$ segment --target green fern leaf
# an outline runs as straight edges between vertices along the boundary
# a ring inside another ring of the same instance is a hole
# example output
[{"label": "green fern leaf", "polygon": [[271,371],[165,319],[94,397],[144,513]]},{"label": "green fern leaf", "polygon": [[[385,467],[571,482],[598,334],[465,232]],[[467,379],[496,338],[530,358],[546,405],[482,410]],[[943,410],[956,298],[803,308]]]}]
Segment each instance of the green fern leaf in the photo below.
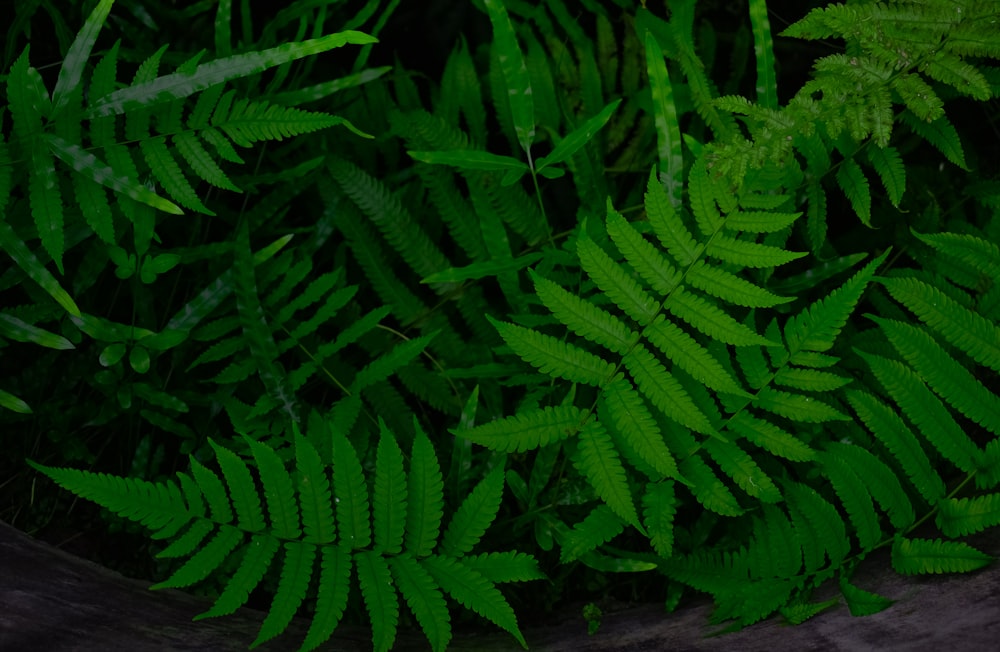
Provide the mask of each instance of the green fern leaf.
[{"label": "green fern leaf", "polygon": [[966,536],[1000,524],[1000,494],[993,493],[985,495],[961,499],[947,498],[940,501],[937,506],[936,524],[946,536],[953,537]]},{"label": "green fern leaf", "polygon": [[782,499],[781,493],[768,475],[763,472],[751,456],[734,443],[730,442],[723,442],[713,439],[705,442],[704,447],[713,460],[719,465],[720,469],[732,478],[743,491],[764,503],[775,503]]},{"label": "green fern leaf", "polygon": [[294,441],[297,472],[297,482],[299,501],[305,540],[311,543],[328,544],[335,540],[336,534],[329,478],[319,453],[310,441],[297,432]]},{"label": "green fern leaf", "polygon": [[177,520],[183,525],[198,515],[197,508],[189,509],[176,485],[172,482],[156,484],[142,480],[76,470],[46,467],[29,460],[31,466],[49,477],[60,486],[132,520],[156,530],[169,527],[175,528]]},{"label": "green fern leaf", "polygon": [[976,467],[976,461],[979,457],[979,449],[958,424],[942,403],[927,387],[918,375],[901,363],[878,356],[858,353],[865,360],[877,378],[911,421],[917,425],[921,433],[937,450],[960,469],[971,473]]},{"label": "green fern leaf", "polygon": [[218,568],[228,557],[231,552],[242,542],[244,533],[232,526],[222,525],[213,539],[208,543],[200,547],[196,553],[189,558],[187,562],[166,580],[152,585],[151,589],[186,587],[201,581]]},{"label": "green fern leaf", "polygon": [[348,602],[352,562],[349,549],[339,545],[329,545],[321,547],[321,572],[319,576],[318,592],[313,619],[301,648],[304,651],[315,649],[330,638],[342,618]]},{"label": "green fern leaf", "polygon": [[715,473],[699,455],[695,454],[683,460],[679,466],[682,475],[690,482],[693,495],[703,506],[715,513],[724,516],[740,516],[744,510],[725,484],[717,477]]},{"label": "green fern leaf", "polygon": [[739,347],[756,346],[773,346],[777,343],[772,342],[734,319],[718,307],[710,300],[688,291],[682,287],[676,289],[667,299],[663,306],[672,314],[713,339]]},{"label": "green fern leaf", "polygon": [[789,361],[793,364],[800,364],[798,355],[800,351],[825,352],[831,348],[875,272],[888,255],[887,251],[864,267],[840,287],[836,289],[824,298],[817,301],[785,325],[784,334],[790,356]]},{"label": "green fern leaf", "polygon": [[722,261],[745,267],[760,268],[773,268],[808,255],[804,252],[790,252],[777,247],[737,239],[721,234],[716,234],[706,248],[706,253]]},{"label": "green fern leaf", "polygon": [[627,325],[606,311],[571,293],[554,283],[531,272],[536,291],[540,299],[559,321],[584,338],[601,345],[616,353],[623,354],[635,343],[635,337]]},{"label": "green fern leaf", "polygon": [[975,377],[950,355],[924,330],[902,322],[869,316],[878,324],[899,353],[932,389],[954,407],[977,423],[995,433],[1000,433],[1000,399],[979,382]]},{"label": "green fern leaf", "polygon": [[244,436],[246,442],[256,462],[264,493],[273,530],[278,537],[285,539],[298,539],[301,535],[299,514],[295,499],[296,494],[292,480],[287,471],[283,462],[274,449],[267,445]]},{"label": "green fern leaf", "polygon": [[849,583],[842,574],[839,581],[840,588],[852,616],[857,617],[871,615],[882,611],[892,605],[895,601],[857,587]]},{"label": "green fern leaf", "polygon": [[181,169],[167,145],[165,137],[157,137],[140,141],[139,146],[141,151],[155,178],[161,182],[169,195],[182,205],[207,215],[215,215],[215,213],[206,207],[197,196]]},{"label": "green fern leaf", "polygon": [[214,529],[213,522],[206,520],[198,520],[193,522],[183,535],[175,539],[172,543],[157,554],[156,558],[175,558],[188,556],[196,550]]},{"label": "green fern leaf", "polygon": [[720,213],[716,203],[716,197],[721,189],[714,183],[708,172],[705,158],[703,157],[693,164],[689,173],[688,190],[691,209],[698,227],[703,237],[709,239],[709,247],[718,236],[718,232],[723,228],[724,218]]},{"label": "green fern leaf", "polygon": [[851,380],[830,372],[798,367],[785,366],[777,370],[773,381],[779,385],[810,392],[828,392],[836,390],[850,383]]},{"label": "green fern leaf", "polygon": [[928,123],[909,112],[905,111],[898,115],[900,121],[907,125],[912,131],[925,140],[941,152],[950,162],[964,170],[969,169],[965,161],[964,151],[957,131],[947,117],[943,115]]},{"label": "green fern leaf", "polygon": [[380,418],[380,437],[377,450],[373,499],[373,511],[376,548],[385,554],[398,554],[402,548],[407,509],[407,491],[402,452],[391,433]]},{"label": "green fern leaf", "polygon": [[604,405],[610,418],[604,422],[612,424],[614,432],[624,438],[641,459],[648,464],[661,477],[678,478],[678,472],[676,463],[671,452],[664,442],[660,429],[639,394],[627,380],[617,376],[613,381],[605,386],[602,393]]},{"label": "green fern leaf", "polygon": [[835,176],[837,183],[848,199],[855,212],[866,226],[871,226],[871,197],[869,183],[859,165],[852,159],[845,159],[841,164]]},{"label": "green fern leaf", "polygon": [[581,237],[577,242],[577,252],[582,266],[588,275],[609,298],[630,317],[643,326],[649,324],[657,313],[658,305],[636,282],[595,243],[587,237]]},{"label": "green fern leaf", "polygon": [[873,499],[886,511],[893,526],[901,531],[913,525],[916,517],[909,498],[892,469],[876,456],[866,449],[856,445],[839,442],[830,442],[827,446],[827,453],[840,457],[857,475],[866,485]]},{"label": "green fern leaf", "polygon": [[354,554],[355,566],[365,605],[371,619],[374,650],[379,652],[387,651],[392,647],[396,634],[399,606],[389,567],[385,559],[377,551],[363,551]]},{"label": "green fern leaf", "polygon": [[629,262],[657,294],[666,296],[678,290],[682,276],[660,253],[651,243],[644,239],[640,233],[619,213],[614,209],[608,199],[606,229],[617,247]]},{"label": "green fern leaf", "polygon": [[526,650],[527,645],[517,625],[516,617],[513,610],[493,583],[474,570],[466,566],[459,560],[443,556],[431,556],[422,562],[423,566],[442,589],[467,608],[474,611],[512,634]]},{"label": "green fern leaf", "polygon": [[471,569],[481,574],[490,581],[495,583],[518,582],[547,578],[538,566],[538,562],[531,555],[513,551],[510,552],[499,552],[483,553],[472,556],[466,556],[462,557],[462,563]]},{"label": "green fern leaf", "polygon": [[230,502],[222,483],[214,472],[199,463],[191,456],[190,461],[192,474],[209,507],[212,520],[218,523],[232,523],[233,515]]},{"label": "green fern leaf", "polygon": [[870,394],[863,392],[852,390],[847,392],[846,397],[862,421],[888,449],[899,462],[903,470],[927,502],[933,506],[947,492],[944,483],[940,476],[933,468],[917,439],[896,412]]},{"label": "green fern leaf", "polygon": [[815,545],[803,545],[803,558],[807,571],[814,571],[824,566],[824,557],[829,558],[830,567],[838,567],[849,553],[851,548],[844,521],[835,507],[810,486],[795,482],[789,482],[784,485],[784,492],[794,524],[801,537],[806,530],[812,533],[811,540]]},{"label": "green fern leaf", "polygon": [[589,481],[603,501],[620,517],[642,531],[642,527],[639,520],[628,484],[625,471],[611,439],[604,426],[594,419],[586,423],[580,433],[578,440],[578,457],[574,460],[579,470]]},{"label": "green fern leaf", "polygon": [[868,159],[879,175],[885,188],[891,203],[898,208],[904,192],[906,183],[906,170],[899,153],[894,147],[868,147],[865,151]]},{"label": "green fern leaf", "polygon": [[418,426],[414,439],[410,462],[410,472],[408,476],[408,491],[409,501],[406,524],[405,549],[416,558],[425,557],[431,553],[437,541],[444,507],[442,474],[431,442]]},{"label": "green fern leaf", "polygon": [[879,280],[894,298],[913,312],[925,323],[940,334],[950,343],[965,352],[978,362],[1000,373],[1000,328],[981,315],[974,312],[960,304],[940,290],[916,278],[897,277]]},{"label": "green fern leaf", "polygon": [[923,234],[912,232],[916,237],[936,250],[986,276],[990,276],[1000,263],[1000,248],[994,243],[972,234],[946,233]]},{"label": "green fern leaf", "polygon": [[793,577],[799,574],[802,568],[802,553],[799,538],[790,520],[782,510],[772,505],[762,505],[762,518],[753,518],[753,537],[747,553],[747,562],[751,577],[764,579]]},{"label": "green fern leaf", "polygon": [[720,268],[709,266],[704,260],[699,260],[689,268],[687,279],[691,285],[710,295],[739,306],[754,308],[768,308],[793,301],[795,297],[782,297],[774,294],[746,280]]},{"label": "green fern leaf", "polygon": [[266,527],[260,503],[260,499],[248,466],[235,453],[209,439],[226,482],[235,508],[238,526],[242,529],[249,532],[261,532]]},{"label": "green fern leaf", "polygon": [[582,521],[566,532],[562,539],[562,549],[560,557],[560,563],[567,563],[578,559],[587,553],[594,551],[601,545],[612,539],[624,530],[625,522],[609,507],[605,504],[601,504],[592,510]]},{"label": "green fern leaf", "polygon": [[500,506],[504,483],[503,465],[497,465],[473,490],[460,506],[453,517],[443,535],[438,549],[440,553],[454,557],[458,557],[470,551],[479,541],[496,516]]},{"label": "green fern leaf", "polygon": [[316,546],[305,542],[291,541],[284,544],[285,553],[278,585],[271,607],[254,641],[250,646],[251,649],[271,639],[285,631],[304,599],[312,576],[316,553]]},{"label": "green fern leaf", "polygon": [[500,419],[469,429],[451,430],[454,435],[463,437],[494,450],[502,452],[521,452],[543,446],[576,435],[582,428],[589,417],[588,413],[575,407],[565,406],[549,407]]},{"label": "green fern leaf", "polygon": [[935,574],[957,572],[969,572],[980,569],[993,561],[992,556],[981,552],[964,542],[898,537],[893,541],[891,560],[895,571],[905,575],[922,574]]},{"label": "green fern leaf", "polygon": [[805,191],[807,203],[807,214],[806,231],[811,251],[816,254],[827,240],[827,201],[825,189],[822,184],[817,181],[806,185]]},{"label": "green fern leaf", "polygon": [[371,543],[370,512],[368,491],[363,470],[354,448],[340,429],[331,427],[333,462],[334,497],[337,504],[336,515],[341,534],[341,542],[351,549],[367,548]]},{"label": "green fern leaf", "polygon": [[639,389],[664,415],[682,425],[702,434],[719,436],[709,420],[701,411],[681,385],[645,347],[639,344],[630,351],[623,359],[623,363],[635,381]]},{"label": "green fern leaf", "polygon": [[411,556],[406,553],[392,557],[389,562],[392,575],[400,591],[417,620],[435,652],[444,652],[451,638],[450,619],[446,602],[430,574]]},{"label": "green fern leaf", "polygon": [[701,255],[702,249],[687,229],[663,187],[656,178],[655,172],[651,172],[647,185],[644,201],[648,219],[661,243],[681,268],[686,268],[693,264]]},{"label": "green fern leaf", "polygon": [[210,609],[194,617],[195,620],[232,614],[247,601],[251,592],[259,585],[269,567],[279,547],[278,539],[263,535],[253,535],[245,547],[239,567],[226,584],[225,588]]},{"label": "green fern leaf", "polygon": [[732,376],[711,353],[684,331],[672,322],[659,316],[655,322],[645,329],[644,334],[665,356],[693,377],[701,384],[719,392],[750,398],[751,395],[741,388]]},{"label": "green fern leaf", "polygon": [[764,419],[760,419],[746,409],[732,416],[726,425],[729,429],[739,434],[752,443],[768,451],[774,455],[793,461],[809,461],[815,459],[817,453],[805,443],[788,432]]},{"label": "green fern leaf", "polygon": [[672,557],[674,541],[674,522],[678,504],[674,489],[674,483],[669,480],[649,484],[642,498],[643,512],[643,522],[648,533],[653,548],[659,556],[666,559]]},{"label": "green fern leaf", "polygon": [[872,500],[864,481],[848,463],[834,455],[824,453],[820,459],[826,476],[831,483],[855,528],[855,533],[863,550],[871,550],[880,542],[882,533]]},{"label": "green fern leaf", "polygon": [[841,420],[850,420],[847,415],[817,398],[812,397],[801,394],[787,392],[769,387],[764,387],[754,398],[753,404],[759,408],[793,420],[810,423],[820,423]]},{"label": "green fern leaf", "polygon": [[489,318],[505,342],[521,357],[544,373],[564,378],[571,381],[597,386],[604,384],[614,374],[615,366],[576,346],[530,329]]},{"label": "green fern leaf", "polygon": [[183,132],[172,135],[172,141],[176,150],[196,175],[215,187],[236,192],[241,192],[240,188],[233,183],[204,147],[196,136],[188,132]]}]

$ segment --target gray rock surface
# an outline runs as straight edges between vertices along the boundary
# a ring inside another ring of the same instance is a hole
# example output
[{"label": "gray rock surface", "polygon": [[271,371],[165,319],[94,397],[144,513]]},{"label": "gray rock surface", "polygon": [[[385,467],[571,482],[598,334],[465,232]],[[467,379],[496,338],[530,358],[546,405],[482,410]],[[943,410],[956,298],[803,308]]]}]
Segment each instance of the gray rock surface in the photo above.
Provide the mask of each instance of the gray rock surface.
[{"label": "gray rock surface", "polygon": [[[1000,650],[1000,567],[996,564],[970,575],[902,577],[889,570],[887,555],[872,555],[857,571],[854,584],[897,601],[892,607],[872,616],[852,618],[845,605],[826,611],[796,628],[785,625],[773,618],[738,632],[712,637],[714,628],[708,624],[711,604],[692,606],[667,615],[659,605],[639,605],[604,614],[599,632],[589,637],[579,608],[568,608],[548,626],[523,630],[532,649],[551,652],[618,651],[789,651],[940,650],[951,652]],[[205,610],[209,603],[176,591],[147,591],[148,583],[132,580],[33,539],[0,522],[0,648],[3,652],[210,651],[245,650],[254,639],[264,614],[245,609],[230,617],[191,622],[193,616]],[[506,633],[484,634],[457,632],[450,649],[468,651],[519,650]],[[370,634],[361,628],[338,628],[335,640],[322,649],[345,651],[370,649]],[[295,622],[284,636],[256,649],[277,651],[296,650],[307,629],[307,623]],[[1000,556],[1000,527],[971,541],[982,551]],[[419,632],[407,632],[397,638],[397,650],[429,649]]]}]

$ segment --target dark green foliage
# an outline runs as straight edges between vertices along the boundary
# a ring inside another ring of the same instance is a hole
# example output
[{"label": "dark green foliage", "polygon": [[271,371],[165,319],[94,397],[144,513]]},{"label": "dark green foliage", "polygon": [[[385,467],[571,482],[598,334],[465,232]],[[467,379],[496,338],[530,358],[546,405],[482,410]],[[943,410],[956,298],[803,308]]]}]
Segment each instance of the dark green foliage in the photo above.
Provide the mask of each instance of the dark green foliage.
[{"label": "dark green foliage", "polygon": [[[997,3],[862,2],[818,8],[777,34],[765,0],[751,0],[741,37],[717,39],[709,3],[671,2],[668,15],[639,3],[485,1],[477,15],[493,41],[464,36],[429,79],[401,66],[367,67],[399,3],[370,0],[356,16],[334,2],[296,2],[278,11],[225,2],[156,9],[149,22],[199,21],[204,29],[161,49],[132,2],[101,0],[72,28],[58,17],[57,73],[34,67],[41,44],[8,46],[0,156],[0,246],[11,262],[0,270],[0,331],[2,428],[27,432],[12,454],[73,492],[104,507],[110,527],[137,522],[157,545],[157,587],[198,587],[216,601],[204,618],[271,596],[256,645],[281,634],[297,614],[312,622],[302,649],[323,645],[342,621],[370,621],[375,649],[390,649],[400,627],[418,625],[436,651],[448,647],[454,620],[478,613],[525,644],[515,614],[609,590],[611,573],[625,573],[626,598],[677,601],[688,588],[714,596],[714,622],[743,626],[778,613],[797,624],[840,602],[812,602],[812,589],[834,579],[853,615],[871,614],[892,604],[851,577],[858,560],[877,548],[891,548],[893,568],[904,574],[973,571],[991,560],[960,538],[1000,524],[1000,285],[1000,184],[989,130],[969,127],[968,108],[996,120]],[[806,84],[788,89],[774,45],[778,38],[844,41],[843,49],[818,59]],[[112,461],[80,428],[122,433]],[[344,46],[332,65],[344,75],[333,80],[314,55]],[[508,591],[501,584],[547,578],[544,590]],[[18,42],[35,9],[24,9],[8,36]],[[918,537],[931,520],[941,538]]]}]

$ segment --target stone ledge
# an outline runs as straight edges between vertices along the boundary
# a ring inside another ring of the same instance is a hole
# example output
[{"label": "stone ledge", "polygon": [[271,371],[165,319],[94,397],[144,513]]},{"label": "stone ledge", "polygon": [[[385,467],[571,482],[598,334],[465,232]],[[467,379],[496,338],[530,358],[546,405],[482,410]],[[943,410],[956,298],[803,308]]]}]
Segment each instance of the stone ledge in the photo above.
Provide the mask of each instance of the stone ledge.
[{"label": "stone ledge", "polygon": [[[858,586],[898,601],[891,608],[869,617],[853,618],[844,605],[830,610],[797,627],[786,626],[775,618],[734,633],[708,638],[714,628],[707,624],[712,605],[700,604],[666,615],[660,605],[640,605],[605,614],[598,634],[589,637],[579,609],[568,609],[549,626],[524,629],[530,648],[547,652],[646,651],[809,651],[920,650],[976,651],[1000,648],[1000,566],[995,564],[975,574],[906,578],[892,572],[885,554],[869,558],[853,577]],[[192,617],[208,608],[209,602],[173,590],[147,591],[148,583],[132,580],[34,539],[0,522],[0,651],[99,652],[124,649],[131,652],[242,651],[254,640],[264,614],[244,608],[232,616],[193,622]],[[484,634],[456,632],[449,650],[480,651],[520,649],[506,633]],[[370,635],[365,629],[342,627],[325,649],[349,652],[370,649]],[[285,635],[256,649],[279,652],[296,650],[309,626],[296,620]],[[985,552],[1000,556],[1000,528],[994,528],[971,542]],[[395,650],[427,649],[426,640],[417,632],[400,632]]]}]

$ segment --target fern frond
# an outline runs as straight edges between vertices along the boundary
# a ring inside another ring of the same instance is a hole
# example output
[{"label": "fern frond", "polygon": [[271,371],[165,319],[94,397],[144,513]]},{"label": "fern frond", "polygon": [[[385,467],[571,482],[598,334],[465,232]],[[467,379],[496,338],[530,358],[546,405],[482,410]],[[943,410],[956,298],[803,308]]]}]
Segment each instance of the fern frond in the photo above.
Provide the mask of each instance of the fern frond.
[{"label": "fern frond", "polygon": [[851,159],[845,159],[841,164],[835,176],[837,183],[848,199],[855,212],[866,226],[871,226],[871,194],[868,180],[859,165]]},{"label": "fern frond", "polygon": [[799,351],[825,352],[829,350],[846,322],[878,267],[889,256],[887,251],[864,267],[843,285],[786,323],[784,330],[784,335],[790,355],[789,361],[793,364],[797,364]]},{"label": "fern frond", "polygon": [[490,319],[506,343],[519,355],[542,372],[584,384],[600,386],[616,372],[614,366],[598,357],[576,346],[527,328]]},{"label": "fern frond", "polygon": [[305,597],[311,579],[316,553],[316,546],[305,542],[289,541],[284,544],[284,554],[278,586],[270,609],[251,648],[267,641],[285,631]]},{"label": "fern frond", "polygon": [[795,528],[802,542],[803,561],[807,572],[814,572],[823,567],[827,558],[831,567],[838,567],[849,553],[851,546],[847,533],[845,523],[835,507],[810,486],[796,482],[789,482],[784,485],[784,495],[788,503],[788,509]]},{"label": "fern frond", "polygon": [[911,421],[916,424],[923,436],[945,457],[963,471],[971,472],[975,468],[979,457],[979,449],[958,424],[942,403],[927,387],[918,375],[901,363],[878,356],[858,352],[859,356],[868,363],[877,378]]},{"label": "fern frond", "polygon": [[941,335],[950,343],[966,353],[980,363],[1000,373],[1000,328],[984,317],[968,309],[940,290],[916,278],[894,277],[879,280],[893,297],[912,311],[926,324]]},{"label": "fern frond", "polygon": [[230,450],[210,440],[210,442],[229,489],[229,495],[232,497],[239,527],[250,532],[260,532],[265,528],[265,522],[258,494],[248,466],[240,457]]},{"label": "fern frond", "polygon": [[898,572],[905,575],[922,574],[935,574],[957,572],[970,572],[986,566],[993,561],[993,557],[982,552],[963,542],[900,537],[893,540],[892,551],[892,566]]},{"label": "fern frond", "polygon": [[856,470],[839,457],[832,455],[824,455],[821,459],[825,475],[830,481],[854,526],[858,542],[864,550],[871,550],[881,541],[882,532],[872,499],[868,489]]},{"label": "fern frond", "polygon": [[626,478],[626,474],[607,431],[599,421],[591,420],[583,426],[578,439],[578,456],[575,462],[578,468],[594,487],[597,493],[618,516],[641,531],[641,526]]},{"label": "fern frond", "polygon": [[206,544],[200,545],[197,551],[178,569],[168,579],[151,586],[152,589],[167,588],[180,588],[190,586],[203,580],[220,566],[230,554],[239,544],[243,538],[243,534],[239,529],[226,525],[221,525],[214,537]]},{"label": "fern frond", "polygon": [[561,564],[576,560],[614,538],[623,531],[626,524],[612,509],[605,504],[601,504],[596,507],[582,520],[565,533],[561,542]]},{"label": "fern frond", "polygon": [[624,379],[619,377],[605,386],[602,395],[608,418],[603,421],[613,427],[613,432],[623,438],[645,463],[649,464],[652,470],[661,477],[676,478],[678,474],[676,463],[671,452],[665,443],[657,423],[647,408],[640,394]]},{"label": "fern frond", "polygon": [[444,597],[428,571],[421,566],[414,558],[406,554],[392,557],[389,562],[393,577],[400,591],[417,620],[435,652],[444,652],[451,638],[450,618]]},{"label": "fern frond", "polygon": [[891,606],[895,601],[857,587],[849,583],[842,574],[839,583],[840,588],[852,616],[863,616],[875,614]]},{"label": "fern frond", "polygon": [[974,497],[958,499],[952,498],[946,498],[939,502],[935,522],[944,534],[949,537],[960,537],[979,532],[985,529],[1000,524],[1000,494],[993,493]]},{"label": "fern frond", "polygon": [[883,319],[870,316],[879,326],[899,353],[922,378],[935,393],[972,420],[994,433],[1000,433],[1000,398],[991,392],[945,350],[923,329],[895,320]]},{"label": "fern frond", "polygon": [[526,650],[527,645],[518,627],[515,614],[495,585],[478,572],[456,559],[442,556],[427,557],[423,564],[440,587],[462,605],[496,624],[513,635]]},{"label": "fern frond", "polygon": [[554,283],[532,272],[532,277],[537,294],[543,303],[553,314],[556,318],[582,337],[603,346],[616,353],[623,354],[635,343],[635,338],[628,326],[610,313],[571,293]]},{"label": "fern frond", "polygon": [[501,501],[504,482],[503,466],[498,465],[477,485],[459,507],[442,536],[439,548],[440,553],[453,557],[458,557],[470,551],[478,542],[486,530],[496,517]]},{"label": "fern frond", "polygon": [[855,390],[848,390],[846,397],[858,416],[871,431],[886,447],[899,463],[903,470],[927,502],[933,505],[946,493],[944,482],[932,466],[926,454],[916,438],[897,413],[871,394]]},{"label": "fern frond", "polygon": [[[319,544],[333,543],[336,537],[335,522],[332,506],[332,498],[329,479],[321,457],[312,443],[300,434],[296,435],[294,444],[297,472],[296,476],[302,525],[306,541]],[[311,430],[315,427],[310,423]]]},{"label": "fern frond", "polygon": [[390,649],[395,638],[398,621],[399,606],[389,567],[385,559],[377,551],[365,551],[354,554],[355,566],[364,601],[372,623],[373,645],[376,651],[383,652]]},{"label": "fern frond", "polygon": [[410,472],[408,478],[408,494],[409,500],[405,536],[405,549],[411,554],[417,557],[425,557],[431,553],[437,540],[444,507],[442,476],[433,447],[425,434],[417,426],[417,433],[414,439],[410,462]]},{"label": "fern frond", "polygon": [[888,515],[891,523],[896,528],[902,530],[912,525],[916,519],[915,513],[908,497],[895,474],[886,464],[865,448],[840,442],[832,442],[828,444],[824,459],[829,455],[837,456],[849,466],[864,483],[872,497]]},{"label": "fern frond", "polygon": [[306,650],[314,649],[330,638],[342,618],[348,602],[352,561],[349,549],[339,546],[324,546],[321,551],[321,571],[319,576],[318,591],[315,614],[301,649]]}]

